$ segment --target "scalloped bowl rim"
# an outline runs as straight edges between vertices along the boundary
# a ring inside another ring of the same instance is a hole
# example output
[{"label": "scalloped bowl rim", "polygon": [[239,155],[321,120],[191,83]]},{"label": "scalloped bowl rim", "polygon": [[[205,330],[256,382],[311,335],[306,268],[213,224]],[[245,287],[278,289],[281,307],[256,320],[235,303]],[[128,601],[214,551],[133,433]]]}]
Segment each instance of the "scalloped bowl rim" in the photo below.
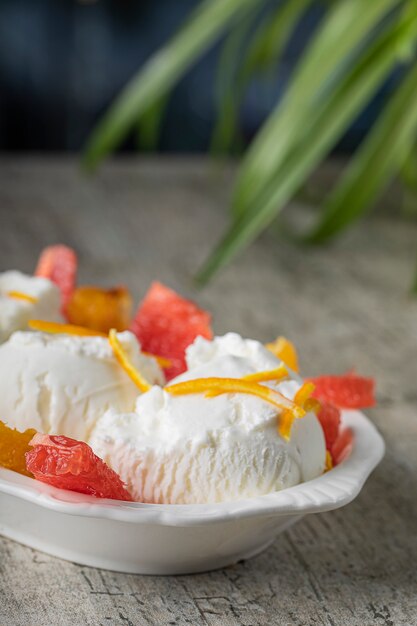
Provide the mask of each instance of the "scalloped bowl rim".
[{"label": "scalloped bowl rim", "polygon": [[382,459],[385,451],[385,445],[382,437],[368,418],[361,411],[342,411],[343,426],[349,426],[354,431],[354,444],[350,456],[330,471],[315,479],[284,490],[248,499],[206,504],[183,504],[185,505],[130,503],[102,499],[98,500],[94,497],[58,489],[0,467],[0,491],[48,509],[71,515],[106,519],[141,524],[150,524],[170,526],[197,526],[253,517],[296,515],[328,511],[346,505],[357,496],[369,475]]}]

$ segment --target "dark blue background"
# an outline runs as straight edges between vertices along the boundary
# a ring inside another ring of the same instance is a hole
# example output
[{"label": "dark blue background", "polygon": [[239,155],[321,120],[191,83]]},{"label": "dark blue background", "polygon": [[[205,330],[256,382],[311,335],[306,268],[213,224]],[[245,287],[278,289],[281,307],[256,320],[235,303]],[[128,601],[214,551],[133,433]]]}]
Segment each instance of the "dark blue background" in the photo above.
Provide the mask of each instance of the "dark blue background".
[{"label": "dark blue background", "polygon": [[[67,0],[0,0],[0,150],[79,150],[99,116],[124,84],[153,52],[173,33],[199,0],[100,0],[90,3]],[[205,151],[208,147],[215,116],[213,87],[219,50],[218,45],[191,70],[172,93],[158,146],[161,151]],[[283,91],[300,51],[320,18],[320,7],[309,11],[299,26],[270,82],[255,79],[243,104],[240,119],[242,137],[248,142]],[[388,85],[355,124],[337,148],[347,152],[355,146],[371,123],[383,98]],[[137,148],[133,132],[122,149]]]}]

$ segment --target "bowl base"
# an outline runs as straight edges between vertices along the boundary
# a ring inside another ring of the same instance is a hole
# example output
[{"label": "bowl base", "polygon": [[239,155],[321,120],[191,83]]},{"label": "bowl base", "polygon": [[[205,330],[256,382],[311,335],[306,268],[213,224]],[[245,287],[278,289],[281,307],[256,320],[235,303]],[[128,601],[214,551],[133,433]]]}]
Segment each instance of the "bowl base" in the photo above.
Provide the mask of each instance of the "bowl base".
[{"label": "bowl base", "polygon": [[241,520],[233,520],[223,523],[200,527],[178,527],[147,525],[138,527],[134,524],[68,515],[53,512],[6,494],[0,494],[0,534],[41,552],[81,565],[127,573],[150,575],[179,575],[205,572],[234,565],[240,561],[254,557],[272,544],[278,534],[300,519],[300,515]]}]

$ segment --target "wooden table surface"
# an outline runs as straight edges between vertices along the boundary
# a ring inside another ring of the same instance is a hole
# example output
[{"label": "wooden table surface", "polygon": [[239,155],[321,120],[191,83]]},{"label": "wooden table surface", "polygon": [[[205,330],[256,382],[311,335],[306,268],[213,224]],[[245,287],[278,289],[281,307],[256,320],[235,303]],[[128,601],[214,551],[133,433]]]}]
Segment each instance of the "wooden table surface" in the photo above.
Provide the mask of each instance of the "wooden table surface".
[{"label": "wooden table surface", "polygon": [[[51,242],[65,242],[79,250],[82,282],[127,283],[137,298],[143,295],[150,281],[157,278],[195,299],[213,312],[215,331],[220,334],[232,329],[265,342],[281,333],[297,341],[304,373],[341,372],[353,366],[361,372],[377,377],[379,406],[368,413],[386,438],[387,455],[354,502],[338,511],[307,517],[282,535],[261,556],[220,571],[199,575],[158,578],[101,571],[56,559],[0,537],[0,626],[187,624],[222,626],[235,625],[348,626],[417,625],[417,302],[408,295],[415,263],[417,224],[383,212],[345,234],[336,244],[326,248],[298,249],[276,238],[273,233],[266,234],[204,290],[197,293],[190,278],[224,228],[230,176],[218,178],[203,160],[168,160],[120,161],[107,165],[93,180],[81,176],[74,162],[66,159],[18,159],[0,162],[0,269],[17,268],[31,273],[40,249]],[[294,216],[304,216],[304,207],[291,207]]]}]

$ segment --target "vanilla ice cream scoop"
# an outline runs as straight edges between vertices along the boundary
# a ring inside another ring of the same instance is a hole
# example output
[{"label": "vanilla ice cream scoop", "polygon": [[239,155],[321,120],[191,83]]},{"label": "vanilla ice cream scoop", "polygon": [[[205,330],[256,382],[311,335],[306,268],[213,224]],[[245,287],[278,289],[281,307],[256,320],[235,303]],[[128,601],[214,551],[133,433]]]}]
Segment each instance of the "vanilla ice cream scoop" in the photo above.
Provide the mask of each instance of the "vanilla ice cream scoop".
[{"label": "vanilla ice cream scoop", "polygon": [[[60,434],[86,441],[99,416],[112,407],[117,411],[133,411],[139,390],[118,363],[106,338],[92,336],[59,335],[30,332],[15,332],[9,340],[0,346],[0,419],[20,430],[32,428],[44,433]],[[164,378],[156,360],[141,353],[138,342],[132,333],[126,331],[117,335],[132,362],[150,383],[163,383]]]},{"label": "vanilla ice cream scoop", "polygon": [[53,322],[63,322],[60,312],[60,302],[61,298],[59,289],[49,279],[26,275],[18,271],[13,270],[0,273],[0,343],[5,342],[14,331],[27,329],[29,319],[41,319]]},{"label": "vanilla ice cream scoop", "polygon": [[[240,393],[230,393],[208,398],[202,394],[175,396],[157,386],[138,398],[134,413],[118,413],[111,409],[98,421],[89,441],[95,452],[102,458],[121,476],[136,499],[144,502],[184,504],[217,502],[248,498],[280,490],[319,476],[325,468],[325,443],[322,429],[315,415],[311,413],[294,421],[289,442],[279,435],[277,428],[277,408],[257,397]],[[254,371],[253,365],[242,357],[226,355],[187,372],[170,383],[199,377],[218,376],[240,376]],[[293,397],[300,385],[295,381],[285,381],[275,387],[289,398]]]},{"label": "vanilla ice cream scoop", "polygon": [[259,371],[268,370],[276,368],[280,361],[277,357],[258,341],[251,339],[242,338],[238,333],[229,332],[223,336],[217,336],[212,340],[208,340],[200,336],[186,349],[186,359],[188,371],[206,364],[210,364],[213,360],[228,356],[243,358],[254,371]]}]

